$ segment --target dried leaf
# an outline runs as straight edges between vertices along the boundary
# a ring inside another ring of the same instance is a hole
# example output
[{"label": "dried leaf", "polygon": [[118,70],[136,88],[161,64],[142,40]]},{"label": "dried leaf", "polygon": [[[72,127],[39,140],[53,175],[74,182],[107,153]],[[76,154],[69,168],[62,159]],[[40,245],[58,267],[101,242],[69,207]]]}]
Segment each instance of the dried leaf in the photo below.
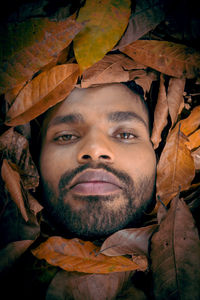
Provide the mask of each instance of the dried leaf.
[{"label": "dried leaf", "polygon": [[128,45],[137,40],[145,34],[156,27],[165,17],[164,5],[164,1],[160,0],[155,2],[156,1],[152,1],[145,0],[141,1],[136,1],[136,5],[134,13],[131,15],[128,26],[125,33],[115,48],[115,49],[119,49],[127,45]]},{"label": "dried leaf", "polygon": [[102,253],[108,256],[112,256],[125,255],[127,254],[132,255],[138,255],[142,254],[148,256],[148,252],[149,240],[151,236],[156,229],[158,225],[149,225],[149,226],[137,228],[131,228],[120,230],[113,234],[105,240],[101,247],[101,253]]},{"label": "dried leaf", "polygon": [[4,134],[0,136],[0,151],[2,151],[4,157],[8,158],[10,162],[11,162],[16,165],[16,170],[18,170],[21,176],[21,179],[23,183],[23,187],[26,189],[33,189],[38,186],[39,182],[39,175],[36,167],[32,159],[29,149],[29,144],[26,138],[17,132],[12,129],[14,128],[11,128],[5,132],[4,133]]},{"label": "dried leaf", "polygon": [[157,167],[157,180],[156,184],[157,190],[157,194],[165,205],[178,193],[183,190],[189,188],[190,185],[195,175],[194,161],[189,150],[186,145],[187,139],[185,135],[181,132],[180,123],[178,123],[174,129],[170,133],[167,139],[166,144],[163,150]]},{"label": "dried leaf", "polygon": [[104,255],[99,253],[99,248],[94,245],[90,242],[85,242],[81,240],[75,238],[70,240],[59,237],[50,237],[47,241],[43,243],[37,248],[31,251],[38,259],[45,259],[49,263],[55,266],[58,266],[67,271],[74,271],[88,273],[99,273],[103,274],[115,272],[131,271],[132,270],[140,269],[140,266],[133,262],[129,259],[121,256],[115,257],[108,257]]},{"label": "dried leaf", "polygon": [[181,127],[181,131],[187,136],[193,132],[199,127],[200,123],[200,105],[194,108],[189,116],[185,119],[180,121]]},{"label": "dried leaf", "polygon": [[46,18],[37,18],[29,19],[23,22],[13,23],[9,23],[5,29],[2,28],[2,48],[1,46],[0,60],[2,60],[0,70],[0,83],[1,81],[0,93],[4,93],[8,90],[17,86],[25,81],[30,80],[35,73],[55,59],[59,55],[61,51],[69,45],[74,37],[80,30],[83,26],[82,24],[78,24],[75,20],[76,15],[75,14],[63,21],[55,22],[50,21]]},{"label": "dried leaf", "polygon": [[200,243],[197,229],[196,229],[193,218],[186,204],[176,196],[171,203],[170,208],[166,217],[160,225],[159,231],[153,235],[152,240],[151,253],[152,267],[152,271],[154,283],[154,287],[155,299],[181,299],[185,300],[192,299],[200,299]]},{"label": "dried leaf", "polygon": [[166,41],[148,40],[138,40],[120,50],[132,58],[136,61],[167,75],[176,77],[181,78],[189,78],[187,79],[195,78],[199,74],[200,66],[200,53],[197,51],[184,45]]},{"label": "dried leaf", "polygon": [[80,32],[74,39],[74,48],[75,56],[80,67],[81,71],[82,71],[88,68],[104,57],[106,53],[110,51],[114,47],[121,37],[127,26],[130,15],[130,1],[128,0],[117,1],[113,0],[105,0],[99,1],[87,0],[85,5],[80,9],[79,14],[77,21],[86,24],[84,28]]},{"label": "dried leaf", "polygon": [[68,299],[82,300],[82,299],[86,300],[99,299],[97,300],[112,299],[116,299],[117,294],[122,290],[124,286],[126,287],[127,282],[130,278],[131,272],[118,272],[107,274],[88,274],[73,272],[67,272],[63,270],[60,270],[53,279],[50,284],[48,288],[46,296],[46,300],[55,299],[63,300]]},{"label": "dried leaf", "polygon": [[9,243],[6,247],[0,250],[0,273],[7,270],[7,269],[11,267],[16,260],[22,255],[33,242],[33,240],[24,240],[22,241],[18,241]]},{"label": "dried leaf", "polygon": [[197,130],[192,134],[189,136],[188,137],[188,142],[186,144],[190,150],[194,149],[200,146],[200,129]]},{"label": "dried leaf", "polygon": [[169,109],[169,113],[171,118],[172,126],[173,128],[173,126],[177,120],[178,115],[180,111],[180,107],[184,108],[184,100],[183,96],[185,84],[185,79],[174,78],[170,78],[167,95],[167,101]]},{"label": "dried leaf", "polygon": [[192,156],[194,160],[195,169],[198,170],[200,170],[200,146],[199,148],[192,152]]},{"label": "dried leaf", "polygon": [[23,87],[25,86],[26,82],[22,82],[22,83],[16,86],[12,89],[7,91],[4,97],[5,97],[5,100],[9,103],[7,104],[12,105],[13,102]]},{"label": "dried leaf", "polygon": [[3,162],[1,170],[1,174],[2,178],[5,183],[7,189],[11,196],[13,201],[15,202],[19,209],[23,217],[26,222],[28,221],[28,217],[24,204],[24,202],[21,189],[20,181],[20,177],[19,173],[13,170],[6,159],[4,159]]},{"label": "dried leaf", "polygon": [[166,93],[165,84],[164,85],[165,80],[163,75],[161,73],[160,80],[160,84],[159,89],[157,102],[156,107],[154,113],[154,121],[151,139],[153,143],[155,149],[158,147],[161,140],[161,135],[164,128],[167,124],[168,110],[168,106]]},{"label": "dried leaf", "polygon": [[20,93],[11,107],[7,114],[7,119],[6,124],[12,126],[24,124],[35,118],[39,115],[44,112],[49,108],[59,102],[65,99],[73,88],[77,80],[79,73],[79,69],[77,64],[67,64],[63,65],[58,65],[47,71],[45,71],[40,74],[27,84]]},{"label": "dried leaf", "polygon": [[149,92],[151,87],[152,82],[158,80],[158,75],[156,71],[153,70],[149,71],[149,70],[142,73],[144,74],[140,74],[139,77],[137,74],[133,74],[134,76],[135,77],[131,76],[132,75],[130,71],[130,77],[129,80],[133,80],[139,85],[143,88],[144,94],[144,98],[145,96],[145,94]]},{"label": "dried leaf", "polygon": [[82,88],[86,88],[92,85],[98,84],[118,82],[124,82],[129,81],[129,70],[134,69],[134,71],[138,69],[145,69],[144,65],[138,64],[131,59],[122,54],[109,54],[111,55],[106,55],[103,59],[96,63],[91,67],[85,71],[83,73],[83,77],[81,82],[81,86]]}]

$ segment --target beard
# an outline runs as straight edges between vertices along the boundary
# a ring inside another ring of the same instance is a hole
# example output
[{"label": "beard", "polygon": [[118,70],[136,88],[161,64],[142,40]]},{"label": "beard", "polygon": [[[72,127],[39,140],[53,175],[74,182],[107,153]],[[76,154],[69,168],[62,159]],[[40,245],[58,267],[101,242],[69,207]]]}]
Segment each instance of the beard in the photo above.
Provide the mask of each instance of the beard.
[{"label": "beard", "polygon": [[[155,184],[155,173],[150,177],[143,176],[138,182],[136,186],[131,177],[126,173],[115,169],[103,163],[96,164],[88,163],[73,170],[69,170],[62,175],[59,181],[58,190],[58,196],[49,182],[42,179],[43,206],[49,219],[59,231],[65,235],[69,233],[82,238],[101,237],[109,235],[119,230],[129,226],[136,226],[141,223],[146,212],[152,207]],[[86,169],[103,169],[113,174],[119,179],[122,184],[122,189],[118,194],[104,195],[91,195],[85,196],[71,194],[69,188],[66,188],[74,177]]]}]

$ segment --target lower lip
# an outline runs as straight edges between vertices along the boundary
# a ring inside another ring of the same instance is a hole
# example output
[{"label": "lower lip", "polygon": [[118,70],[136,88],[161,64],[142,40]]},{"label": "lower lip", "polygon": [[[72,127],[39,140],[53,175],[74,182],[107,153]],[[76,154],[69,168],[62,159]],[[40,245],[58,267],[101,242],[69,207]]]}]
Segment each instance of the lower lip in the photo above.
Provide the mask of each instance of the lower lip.
[{"label": "lower lip", "polygon": [[105,182],[84,182],[76,185],[71,189],[72,192],[84,195],[102,195],[109,194],[114,192],[118,192],[121,190],[120,187],[117,186],[111,183]]}]

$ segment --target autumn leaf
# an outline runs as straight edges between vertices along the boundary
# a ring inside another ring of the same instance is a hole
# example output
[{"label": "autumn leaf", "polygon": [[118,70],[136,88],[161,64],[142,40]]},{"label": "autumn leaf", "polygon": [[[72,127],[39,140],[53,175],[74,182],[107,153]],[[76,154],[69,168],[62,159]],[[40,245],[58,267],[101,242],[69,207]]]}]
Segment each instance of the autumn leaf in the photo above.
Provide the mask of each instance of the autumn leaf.
[{"label": "autumn leaf", "polygon": [[190,150],[194,149],[200,146],[200,129],[197,130],[192,134],[188,136],[188,142],[186,144]]},{"label": "autumn leaf", "polygon": [[130,279],[133,272],[129,271],[123,272],[116,272],[108,274],[87,274],[76,272],[67,272],[63,270],[59,270],[51,282],[47,290],[46,299],[66,299],[87,300],[96,299],[100,300],[109,299],[115,299],[118,294],[123,288],[127,288],[127,284]]},{"label": "autumn leaf", "polygon": [[151,236],[156,229],[158,225],[149,225],[149,226],[137,228],[131,228],[120,230],[113,234],[105,240],[101,247],[101,253],[102,253],[108,256],[112,256],[125,255],[127,254],[132,255],[137,255],[142,254],[148,256],[148,250],[149,240]]},{"label": "autumn leaf", "polygon": [[7,189],[10,194],[13,201],[15,202],[19,209],[23,217],[26,222],[28,221],[28,217],[24,204],[24,202],[21,189],[20,180],[20,175],[14,170],[13,170],[6,159],[4,159],[3,162],[1,170],[1,176],[3,180],[5,183]]},{"label": "autumn leaf", "polygon": [[190,115],[187,118],[180,121],[181,127],[181,131],[187,136],[193,132],[199,127],[200,123],[200,105],[198,106],[197,106],[192,110]]},{"label": "autumn leaf", "polygon": [[193,217],[184,201],[177,196],[172,201],[169,210],[165,219],[161,222],[159,230],[152,236],[151,253],[153,281],[153,289],[156,300],[165,299],[181,299],[185,300],[192,299],[200,299],[200,243],[197,229],[195,226]]},{"label": "autumn leaf", "polygon": [[15,126],[19,125],[24,124],[35,118],[39,115],[44,112],[49,108],[59,102],[65,99],[74,87],[78,77],[79,73],[79,69],[77,64],[66,64],[62,65],[58,65],[47,71],[45,71],[40,74],[28,83],[21,91],[15,100],[15,101],[9,110],[7,114],[7,119],[5,123],[10,126]]},{"label": "autumn leaf", "polygon": [[161,134],[164,128],[167,124],[167,118],[169,109],[168,108],[167,98],[165,84],[165,80],[163,74],[161,74],[160,77],[160,83],[158,95],[157,102],[154,113],[154,121],[151,139],[152,143],[153,141],[154,149],[155,149],[158,147],[161,140]]},{"label": "autumn leaf", "polygon": [[128,72],[130,73],[130,77],[129,80],[133,80],[140,86],[141,86],[144,92],[144,97],[146,101],[146,93],[149,93],[153,80],[154,81],[158,80],[158,73],[154,70],[150,70],[150,69],[145,71],[144,70],[140,70],[141,73],[138,75],[137,74],[137,69],[135,72],[135,70]]},{"label": "autumn leaf", "polygon": [[105,274],[113,272],[120,272],[133,270],[140,269],[140,266],[135,263],[129,259],[121,256],[115,257],[108,257],[98,252],[101,250],[90,242],[85,242],[81,240],[75,238],[70,240],[59,237],[50,237],[47,241],[43,243],[37,248],[31,251],[38,259],[45,259],[48,263],[53,265],[58,266],[67,271],[74,271],[88,273],[98,273]]},{"label": "autumn leaf", "polygon": [[167,139],[166,144],[162,152],[157,168],[157,183],[156,181],[157,195],[165,205],[179,192],[189,187],[195,175],[195,171],[194,162],[190,151],[186,145],[187,140],[186,136],[182,133],[180,123],[178,123],[174,129],[170,133]]},{"label": "autumn leaf", "polygon": [[199,74],[200,68],[200,53],[197,51],[184,45],[166,41],[148,40],[138,40],[121,49],[121,51],[129,56],[139,63],[141,63],[158,71],[164,74],[180,78],[189,78],[187,79],[195,78]]},{"label": "autumn leaf", "polygon": [[81,71],[83,71],[91,66],[104,57],[106,53],[110,51],[120,39],[127,26],[130,15],[130,1],[128,0],[117,1],[113,0],[105,0],[99,1],[87,0],[84,6],[80,9],[78,19],[77,17],[77,22],[84,23],[85,27],[81,30],[73,40],[74,44],[74,48],[75,56],[80,67]]},{"label": "autumn leaf", "polygon": [[195,169],[198,170],[200,170],[200,147],[198,148],[194,151],[192,152],[192,156],[194,160]]},{"label": "autumn leaf", "polygon": [[31,79],[33,75],[46,65],[52,61],[56,61],[57,57],[62,51],[65,48],[70,44],[75,35],[79,32],[83,25],[75,21],[75,14],[63,21],[55,22],[49,21],[48,18],[37,18],[29,19],[23,22],[11,23],[6,24],[6,28],[2,28],[1,42],[2,46],[0,48],[1,51],[0,56],[1,65],[0,70],[0,83],[1,81],[0,93],[4,93],[9,90]]},{"label": "autumn leaf", "polygon": [[98,84],[118,82],[124,82],[129,81],[129,70],[134,69],[134,71],[140,69],[145,69],[145,67],[141,64],[139,64],[135,62],[131,59],[122,54],[109,54],[111,55],[107,55],[101,60],[96,63],[91,67],[90,68],[83,72],[83,76],[81,82],[81,86],[82,88],[86,88],[92,85]]}]

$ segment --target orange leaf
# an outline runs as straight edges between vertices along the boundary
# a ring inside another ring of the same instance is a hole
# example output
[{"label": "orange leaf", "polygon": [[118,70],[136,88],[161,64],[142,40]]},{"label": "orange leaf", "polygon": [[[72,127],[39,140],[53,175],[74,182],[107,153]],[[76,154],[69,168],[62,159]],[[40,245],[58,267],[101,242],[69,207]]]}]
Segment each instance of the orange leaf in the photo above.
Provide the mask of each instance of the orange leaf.
[{"label": "orange leaf", "polygon": [[28,221],[28,217],[24,204],[24,202],[21,190],[20,181],[20,177],[19,173],[13,170],[6,159],[4,159],[3,162],[2,166],[1,173],[2,178],[6,185],[6,187],[11,196],[13,201],[15,202],[19,209],[23,217],[26,222]]},{"label": "orange leaf", "polygon": [[200,64],[200,53],[197,51],[184,45],[166,41],[148,40],[138,40],[120,50],[132,58],[136,61],[154,69],[162,73],[172,76],[176,77],[195,78],[199,74]]},{"label": "orange leaf", "polygon": [[194,149],[200,146],[200,129],[198,129],[198,130],[194,132],[194,133],[189,136],[188,137],[188,142],[186,144],[190,150]]},{"label": "orange leaf", "polygon": [[166,206],[170,200],[180,191],[187,189],[190,185],[195,175],[195,171],[194,162],[190,151],[186,145],[187,139],[185,135],[181,131],[179,127],[180,123],[178,123],[174,129],[170,133],[167,139],[166,144],[162,152],[157,168],[157,184],[156,182],[157,190],[157,196],[158,194]]},{"label": "orange leaf", "polygon": [[188,118],[185,119],[180,121],[181,127],[181,131],[187,136],[193,132],[199,127],[200,123],[200,105],[194,108]]},{"label": "orange leaf", "polygon": [[47,71],[45,71],[40,74],[27,84],[22,90],[11,107],[7,114],[7,119],[6,124],[11,126],[15,126],[19,125],[24,124],[35,118],[42,113],[57,103],[65,99],[74,87],[78,77],[79,73],[79,69],[77,64],[66,64],[62,65],[58,65]]},{"label": "orange leaf", "polygon": [[168,106],[166,92],[164,81],[164,77],[161,73],[160,80],[160,84],[157,102],[156,107],[154,113],[154,121],[152,134],[151,139],[154,145],[154,149],[156,149],[158,147],[161,140],[161,135],[162,131],[167,124],[168,108]]},{"label": "orange leaf", "polygon": [[47,241],[43,243],[37,248],[31,251],[38,259],[45,259],[48,263],[53,265],[58,266],[67,271],[74,271],[88,273],[99,273],[104,274],[114,272],[120,272],[139,269],[141,267],[129,259],[122,256],[112,257],[108,257],[104,255],[99,253],[100,248],[96,246],[90,242],[86,242],[76,238],[74,239],[63,239],[65,238],[54,236],[56,237],[50,237]]},{"label": "orange leaf", "polygon": [[92,85],[97,84],[107,83],[118,82],[125,82],[129,80],[129,70],[134,69],[144,69],[146,68],[142,65],[135,62],[131,59],[122,54],[110,54],[112,55],[107,55],[101,60],[85,71],[83,73],[83,77],[81,82],[81,86],[82,88],[86,88]]}]

